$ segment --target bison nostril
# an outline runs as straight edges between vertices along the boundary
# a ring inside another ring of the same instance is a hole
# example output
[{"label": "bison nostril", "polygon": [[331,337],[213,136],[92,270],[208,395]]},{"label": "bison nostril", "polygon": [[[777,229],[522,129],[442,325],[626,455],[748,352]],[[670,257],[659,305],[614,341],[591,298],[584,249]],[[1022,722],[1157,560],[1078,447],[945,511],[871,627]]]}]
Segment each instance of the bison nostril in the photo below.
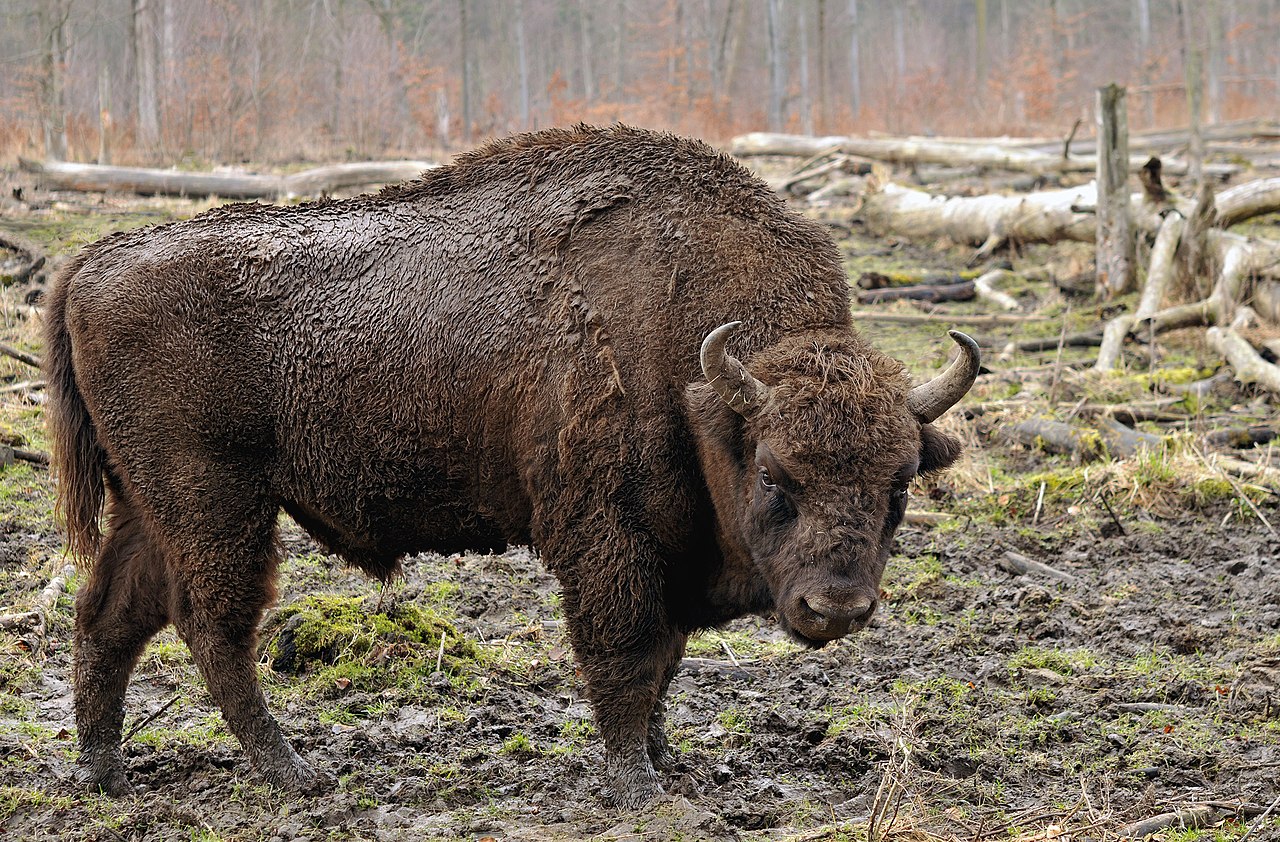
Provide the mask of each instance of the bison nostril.
[{"label": "bison nostril", "polygon": [[801,607],[812,615],[811,619],[814,626],[821,630],[825,630],[830,623],[830,619],[826,613],[813,605],[809,598],[802,597],[800,601]]},{"label": "bison nostril", "polygon": [[862,625],[869,622],[877,607],[877,601],[874,599],[866,599],[865,598],[856,601],[848,607],[852,622]]}]

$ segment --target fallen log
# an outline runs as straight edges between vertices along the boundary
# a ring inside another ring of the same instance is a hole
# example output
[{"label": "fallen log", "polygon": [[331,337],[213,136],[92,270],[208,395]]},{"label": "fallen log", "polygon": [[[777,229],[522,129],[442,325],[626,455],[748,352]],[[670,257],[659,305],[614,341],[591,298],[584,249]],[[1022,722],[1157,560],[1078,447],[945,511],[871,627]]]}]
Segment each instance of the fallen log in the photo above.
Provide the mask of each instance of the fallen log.
[{"label": "fallen log", "polygon": [[1246,182],[1224,190],[1215,196],[1216,212],[1215,225],[1226,228],[1259,215],[1280,211],[1280,177],[1272,177]]},{"label": "fallen log", "polygon": [[[1038,174],[1061,173],[1088,173],[1096,171],[1097,159],[1095,155],[1068,157],[995,142],[960,142],[922,138],[872,138],[845,136],[814,137],[798,135],[756,132],[734,137],[729,152],[738,157],[773,155],[804,157],[834,152],[902,165],[933,164],[948,166],[977,166]],[[1240,173],[1242,167],[1230,164],[1205,164],[1204,173],[1218,178]],[[1165,173],[1177,175],[1186,174],[1188,167],[1184,161],[1165,162]],[[1131,172],[1137,172],[1146,163],[1148,156],[1136,155],[1129,158]]]},{"label": "fallen log", "polygon": [[1172,827],[1195,829],[1207,827],[1219,821],[1221,815],[1218,810],[1210,806],[1198,806],[1157,815],[1121,828],[1119,835],[1126,838],[1143,839],[1161,830]]},{"label": "fallen log", "polygon": [[1156,448],[1164,445],[1164,437],[1133,430],[1111,417],[1103,417],[1097,429],[1081,428],[1065,422],[1042,418],[1029,419],[1013,425],[1001,431],[1001,437],[1031,447],[1038,447],[1049,452],[1071,455],[1087,461],[1101,458],[1106,454],[1120,458],[1126,458],[1145,448]]},{"label": "fallen log", "polygon": [[944,285],[924,284],[896,287],[887,287],[859,292],[857,298],[858,304],[872,304],[889,302],[899,300],[914,300],[934,303],[971,300],[976,297],[975,281],[962,281],[958,283]]},{"label": "fallen log", "polygon": [[860,214],[875,233],[897,235],[912,239],[933,239],[945,237],[956,242],[977,245],[989,244],[982,251],[989,254],[999,242],[1012,240],[1025,243],[1067,240],[1089,242],[1095,238],[1096,222],[1092,214],[1077,212],[1079,206],[1096,204],[1096,190],[1092,185],[1018,195],[989,195],[973,197],[946,197],[891,183],[870,186],[863,196]]},{"label": "fallen log", "polygon": [[36,368],[40,368],[42,363],[40,358],[30,353],[6,344],[0,342],[0,355],[11,357]]},{"label": "fallen log", "polygon": [[855,310],[850,313],[851,319],[915,324],[922,323],[951,323],[982,326],[1016,325],[1039,320],[1034,316],[995,314],[929,313],[888,313],[871,310]]},{"label": "fallen log", "polygon": [[1206,336],[1209,346],[1222,355],[1232,369],[1236,380],[1245,385],[1253,384],[1280,395],[1280,367],[1265,361],[1261,355],[1237,332],[1233,328],[1213,326],[1208,329]]},{"label": "fallen log", "polygon": [[1223,428],[1208,432],[1204,437],[1205,444],[1216,447],[1223,447],[1240,450],[1255,447],[1259,445],[1268,443],[1280,436],[1280,431],[1267,425],[1252,425],[1248,426]]},{"label": "fallen log", "polygon": [[339,189],[397,182],[418,177],[423,171],[435,168],[438,164],[420,161],[359,162],[322,166],[285,176],[245,173],[201,173],[63,162],[39,162],[20,158],[20,168],[37,176],[40,183],[49,189],[89,192],[118,192],[185,197],[217,196],[234,199],[279,199],[317,196]]},{"label": "fallen log", "polygon": [[71,565],[64,565],[58,575],[54,576],[38,597],[35,607],[29,611],[0,615],[0,629],[12,631],[23,631],[30,629],[38,641],[42,641],[46,635],[50,616],[56,608],[60,598],[65,591],[67,582],[75,574],[75,567]]},{"label": "fallen log", "polygon": [[14,252],[26,265],[20,267],[10,277],[8,283],[19,284],[25,283],[44,267],[47,259],[43,249],[39,245],[25,237],[13,232],[0,230],[0,248]]},{"label": "fallen log", "polygon": [[16,461],[21,461],[37,465],[47,466],[51,463],[49,454],[39,451],[35,451],[8,445],[0,445],[0,467],[11,465]]},{"label": "fallen log", "polygon": [[1016,311],[1022,309],[1015,298],[997,288],[997,284],[1004,283],[1017,278],[1013,272],[1003,269],[994,269],[985,273],[974,281],[974,289],[977,296],[998,306],[1009,311]]},{"label": "fallen log", "polygon": [[1027,353],[1054,350],[1060,347],[1097,347],[1103,342],[1103,332],[1096,330],[1072,333],[1059,337],[1046,337],[1026,340],[1010,343],[1002,350],[1001,355],[1012,356],[1013,351]]}]

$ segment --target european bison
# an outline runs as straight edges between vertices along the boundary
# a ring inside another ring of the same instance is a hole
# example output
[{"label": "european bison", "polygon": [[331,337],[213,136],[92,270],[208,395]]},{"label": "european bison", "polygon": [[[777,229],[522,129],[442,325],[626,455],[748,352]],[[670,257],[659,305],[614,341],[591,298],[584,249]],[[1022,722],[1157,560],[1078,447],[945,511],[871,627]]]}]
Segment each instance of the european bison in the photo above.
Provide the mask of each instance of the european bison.
[{"label": "european bison", "polygon": [[661,792],[654,766],[666,757],[662,700],[690,634],[749,613],[772,613],[795,640],[814,647],[864,627],[877,607],[878,585],[912,477],[948,467],[960,445],[929,424],[969,390],[979,366],[974,341],[953,332],[963,352],[943,375],[912,390],[902,365],[871,348],[851,327],[849,288],[836,248],[820,226],[797,215],[745,169],[700,142],[631,128],[578,126],[498,140],[412,182],[368,196],[289,207],[232,204],[182,222],[112,236],[86,249],[60,276],[48,302],[47,351],[55,457],[71,550],[92,559],[92,574],[76,596],[75,707],[83,772],[90,785],[116,795],[129,791],[119,746],[126,681],[147,640],[170,621],[186,642],[232,732],[266,780],[289,788],[308,788],[317,775],[289,746],[264,702],[254,663],[256,626],[274,591],[277,516],[281,507],[333,553],[384,581],[407,553],[535,546],[561,584],[567,624],[605,748],[607,782],[621,806],[641,805]]}]

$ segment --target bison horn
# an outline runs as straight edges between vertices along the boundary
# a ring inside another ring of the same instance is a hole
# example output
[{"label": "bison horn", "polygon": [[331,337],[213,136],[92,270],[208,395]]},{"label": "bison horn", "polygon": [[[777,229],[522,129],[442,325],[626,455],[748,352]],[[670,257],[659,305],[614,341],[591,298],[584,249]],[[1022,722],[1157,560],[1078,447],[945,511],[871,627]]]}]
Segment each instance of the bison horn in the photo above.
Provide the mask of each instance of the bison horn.
[{"label": "bison horn", "polygon": [[969,335],[950,329],[949,334],[961,347],[961,353],[944,372],[928,382],[912,389],[907,398],[907,407],[921,423],[930,423],[959,401],[967,393],[974,383],[980,367],[980,352],[977,344]]},{"label": "bison horn", "polygon": [[763,404],[768,397],[769,387],[754,377],[740,361],[725,351],[725,345],[730,335],[742,322],[735,321],[720,326],[707,335],[702,344],[700,354],[701,365],[705,378],[718,395],[733,409],[741,415],[748,416]]}]

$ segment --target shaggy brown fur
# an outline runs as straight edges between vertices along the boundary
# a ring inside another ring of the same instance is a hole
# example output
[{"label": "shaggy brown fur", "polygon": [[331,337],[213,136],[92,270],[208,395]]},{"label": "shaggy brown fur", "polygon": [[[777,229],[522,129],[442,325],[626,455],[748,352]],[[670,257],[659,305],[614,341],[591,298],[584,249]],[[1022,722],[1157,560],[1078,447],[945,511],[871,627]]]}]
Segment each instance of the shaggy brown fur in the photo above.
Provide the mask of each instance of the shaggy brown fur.
[{"label": "shaggy brown fur", "polygon": [[[352,200],[285,207],[233,204],[183,222],[113,236],[88,248],[60,277],[49,301],[47,339],[53,437],[70,547],[92,558],[92,575],[77,597],[75,701],[87,783],[118,795],[128,789],[118,745],[127,677],[148,639],[169,621],[177,625],[231,729],[268,781],[303,789],[316,777],[283,739],[258,686],[252,655],[260,611],[273,598],[275,523],[281,507],[335,554],[383,579],[406,553],[534,545],[561,582],[567,623],[606,748],[608,782],[622,805],[642,804],[660,791],[653,763],[662,759],[661,701],[690,633],[750,612],[774,612],[795,637],[814,646],[866,624],[911,476],[950,464],[958,446],[908,413],[903,367],[872,349],[850,328],[848,286],[835,247],[820,227],[792,213],[755,177],[699,142],[623,127],[578,127],[499,140],[411,183]],[[771,389],[769,405],[746,417],[730,409],[702,377],[698,346],[713,327],[741,318],[731,349]],[[96,522],[106,500],[106,537]]]}]

